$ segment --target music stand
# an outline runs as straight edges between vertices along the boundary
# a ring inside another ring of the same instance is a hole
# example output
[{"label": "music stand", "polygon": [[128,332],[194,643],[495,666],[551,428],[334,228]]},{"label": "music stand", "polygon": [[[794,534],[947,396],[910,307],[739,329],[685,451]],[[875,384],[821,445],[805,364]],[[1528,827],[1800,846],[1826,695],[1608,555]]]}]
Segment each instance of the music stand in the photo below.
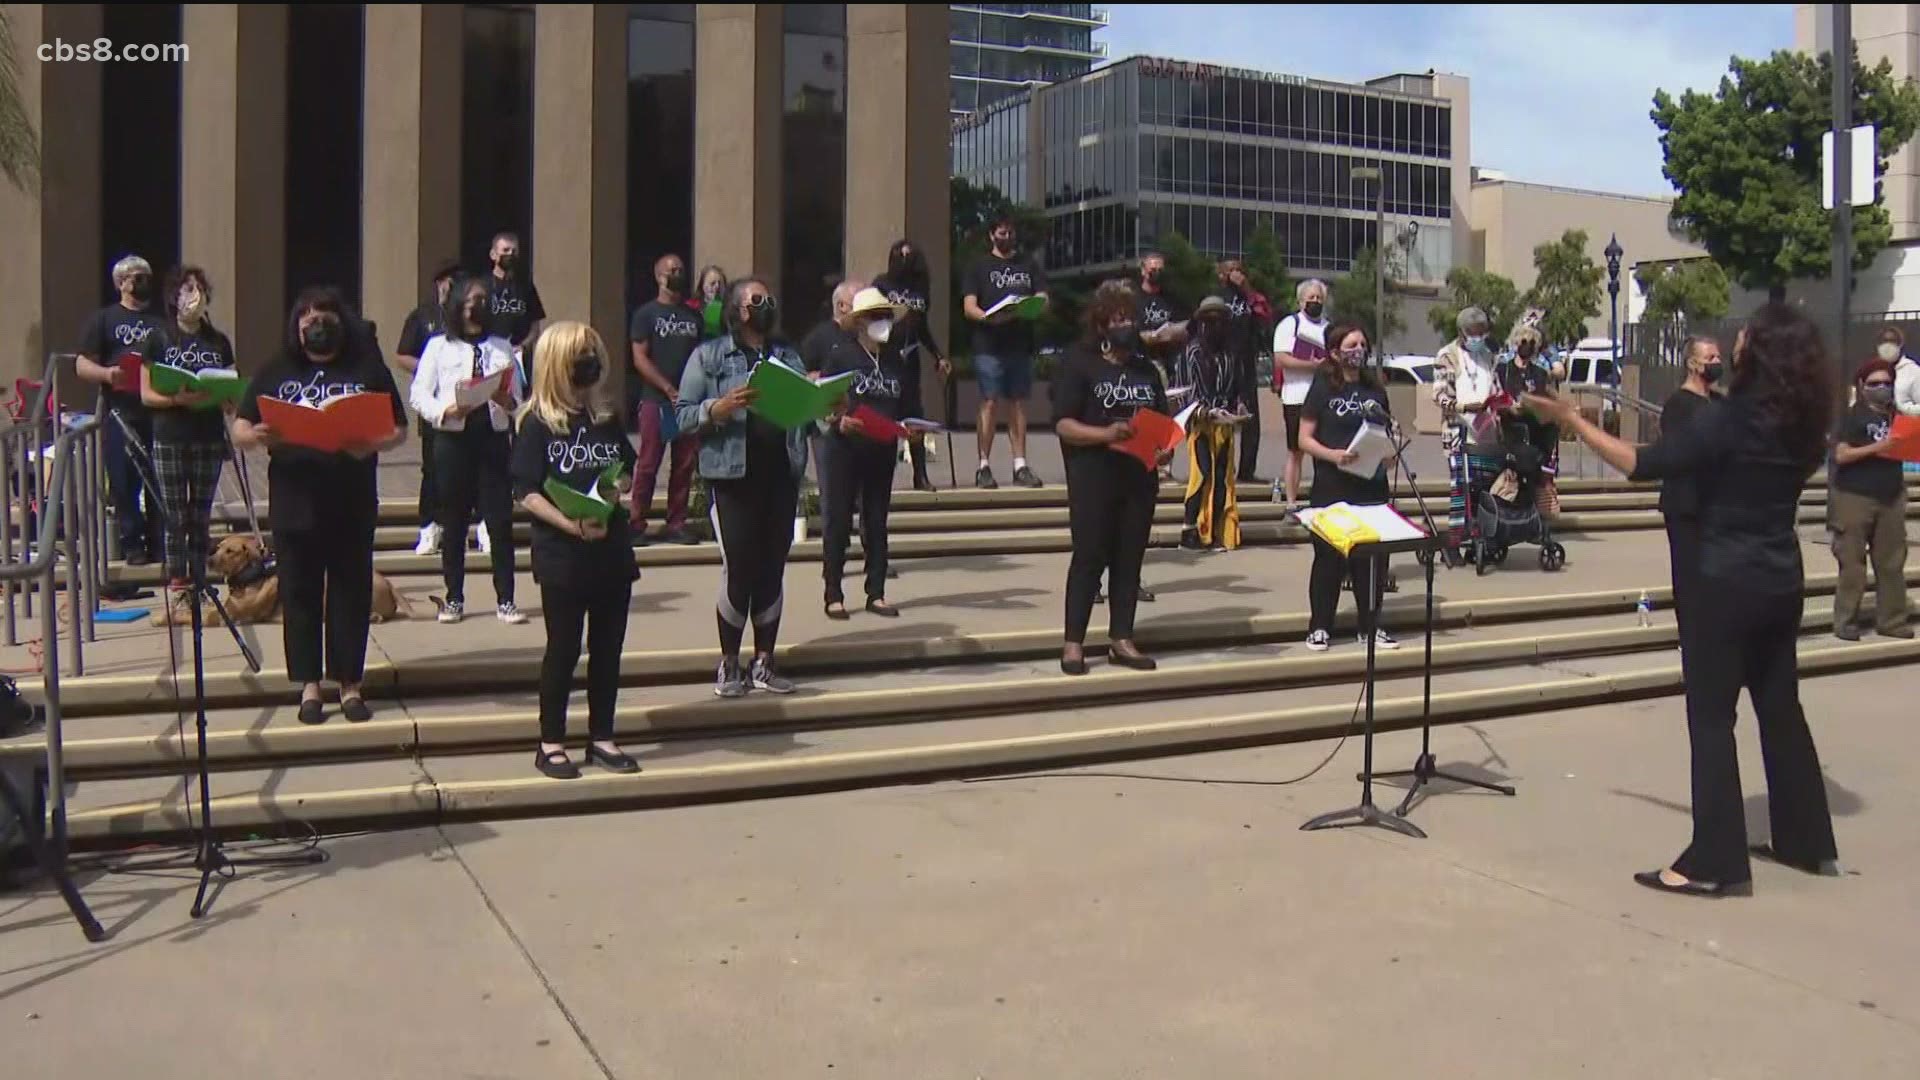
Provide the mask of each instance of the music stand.
[{"label": "music stand", "polygon": [[[1369,825],[1387,829],[1413,838],[1424,839],[1428,835],[1412,822],[1377,807],[1372,797],[1376,683],[1376,636],[1366,634],[1367,652],[1364,689],[1363,770],[1359,777],[1362,787],[1359,805],[1317,816],[1301,826],[1302,831]],[[1383,572],[1385,558],[1397,554],[1425,554],[1426,577],[1425,660],[1425,689],[1423,693],[1423,720],[1430,720],[1431,703],[1432,640],[1434,620],[1433,555],[1441,540],[1429,534],[1418,539],[1355,544],[1348,554],[1349,559],[1381,559],[1374,575]],[[1380,583],[1375,581],[1365,602],[1373,603],[1374,623],[1377,627],[1382,604]]]}]

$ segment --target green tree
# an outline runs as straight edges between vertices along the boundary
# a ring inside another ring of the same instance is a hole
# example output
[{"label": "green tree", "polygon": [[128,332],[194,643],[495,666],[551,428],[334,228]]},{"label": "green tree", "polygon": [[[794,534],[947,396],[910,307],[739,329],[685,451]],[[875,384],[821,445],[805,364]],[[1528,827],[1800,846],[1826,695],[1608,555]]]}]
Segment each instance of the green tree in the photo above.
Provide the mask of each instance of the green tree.
[{"label": "green tree", "polygon": [[1195,248],[1187,238],[1175,231],[1162,236],[1156,248],[1166,261],[1162,285],[1170,295],[1180,302],[1191,307],[1215,288],[1217,281],[1215,264]]},{"label": "green tree", "polygon": [[1445,339],[1452,340],[1458,336],[1458,314],[1468,307],[1479,307],[1488,315],[1491,325],[1490,335],[1493,342],[1504,342],[1524,309],[1517,287],[1512,281],[1500,275],[1465,267],[1456,267],[1448,273],[1445,283],[1446,295],[1442,302],[1429,309],[1428,318],[1431,327]]},{"label": "green tree", "polygon": [[1370,340],[1377,344],[1400,335],[1406,328],[1401,313],[1401,301],[1397,287],[1405,271],[1394,248],[1389,248],[1385,270],[1384,331],[1376,308],[1377,290],[1374,249],[1369,247],[1357,252],[1349,272],[1329,281],[1331,317],[1335,323],[1355,323],[1365,329]]},{"label": "green tree", "polygon": [[1730,307],[1730,281],[1724,269],[1710,259],[1698,258],[1670,264],[1643,264],[1636,272],[1636,278],[1646,297],[1644,319],[1649,322],[1661,323],[1677,320],[1684,322],[1725,317]]},{"label": "green tree", "polygon": [[0,172],[16,189],[31,193],[38,185],[40,160],[37,134],[22,102],[19,90],[19,74],[10,19],[0,9]]},{"label": "green tree", "polygon": [[[1821,206],[1821,139],[1831,125],[1832,56],[1779,51],[1763,61],[1733,58],[1713,95],[1688,90],[1677,100],[1664,90],[1655,92],[1651,117],[1661,133],[1665,175],[1679,192],[1671,220],[1746,288],[1777,290],[1796,278],[1825,278],[1831,270],[1831,213]],[[1912,139],[1920,122],[1920,92],[1911,81],[1896,80],[1886,59],[1869,70],[1854,57],[1854,123],[1872,123],[1876,130],[1876,176],[1884,174],[1888,157]],[[1852,222],[1856,269],[1864,269],[1891,239],[1890,219],[1883,206],[1854,208]]]},{"label": "green tree", "polygon": [[1540,244],[1534,249],[1533,260],[1537,273],[1535,284],[1525,297],[1524,306],[1541,308],[1540,330],[1549,345],[1573,346],[1586,335],[1586,320],[1599,317],[1604,271],[1587,253],[1588,235],[1584,230],[1569,229],[1557,240]]},{"label": "green tree", "polygon": [[1294,297],[1281,241],[1270,226],[1263,223],[1247,239],[1242,264],[1253,287],[1269,298],[1276,319],[1294,310]]}]

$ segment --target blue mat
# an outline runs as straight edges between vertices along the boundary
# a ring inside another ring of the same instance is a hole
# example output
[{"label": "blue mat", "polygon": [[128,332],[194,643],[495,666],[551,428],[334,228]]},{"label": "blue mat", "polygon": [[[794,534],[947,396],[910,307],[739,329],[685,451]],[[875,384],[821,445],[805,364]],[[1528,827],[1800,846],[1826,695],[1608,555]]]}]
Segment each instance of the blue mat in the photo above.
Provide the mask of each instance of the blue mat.
[{"label": "blue mat", "polygon": [[149,613],[149,608],[133,609],[99,610],[95,612],[95,621],[112,624],[125,623],[131,623],[146,617]]}]

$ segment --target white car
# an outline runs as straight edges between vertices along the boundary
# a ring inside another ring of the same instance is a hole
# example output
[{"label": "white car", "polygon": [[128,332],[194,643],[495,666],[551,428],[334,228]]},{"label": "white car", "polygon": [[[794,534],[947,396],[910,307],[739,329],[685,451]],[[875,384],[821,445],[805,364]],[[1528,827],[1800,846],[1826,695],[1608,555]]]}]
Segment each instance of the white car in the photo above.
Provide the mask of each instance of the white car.
[{"label": "white car", "polygon": [[1434,382],[1435,360],[1433,356],[1404,354],[1389,356],[1384,360],[1383,369],[1388,386],[1405,385],[1424,387]]}]

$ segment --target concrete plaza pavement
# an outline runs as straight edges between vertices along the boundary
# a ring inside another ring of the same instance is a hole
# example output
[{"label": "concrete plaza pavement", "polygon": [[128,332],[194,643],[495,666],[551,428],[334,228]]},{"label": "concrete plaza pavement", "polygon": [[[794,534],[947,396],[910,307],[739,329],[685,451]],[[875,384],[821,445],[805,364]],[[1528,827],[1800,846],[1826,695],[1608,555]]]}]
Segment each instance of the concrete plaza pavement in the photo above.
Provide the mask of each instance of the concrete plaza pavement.
[{"label": "concrete plaza pavement", "polygon": [[[1435,733],[1442,763],[1514,780],[1517,799],[1440,789],[1414,810],[1426,842],[1373,831],[1301,834],[1300,821],[1355,800],[1356,740],[1311,780],[1278,787],[1323,760],[1334,744],[1307,743],[973,783],[953,782],[599,816],[497,822],[328,839],[325,867],[235,879],[204,923],[187,920],[192,881],[183,875],[83,874],[81,883],[115,938],[89,947],[44,888],[0,895],[0,1044],[23,1077],[267,1077],[1406,1077],[1910,1077],[1920,1072],[1920,934],[1912,763],[1920,754],[1910,666],[1809,681],[1802,689],[1823,753],[1847,877],[1821,880],[1758,863],[1755,898],[1702,903],[1636,888],[1628,875],[1671,857],[1686,840],[1687,775],[1680,703],[1672,698],[1471,724]],[[1751,820],[1766,835],[1752,723],[1742,722]],[[1417,735],[1383,736],[1383,768],[1411,759]]]}]

